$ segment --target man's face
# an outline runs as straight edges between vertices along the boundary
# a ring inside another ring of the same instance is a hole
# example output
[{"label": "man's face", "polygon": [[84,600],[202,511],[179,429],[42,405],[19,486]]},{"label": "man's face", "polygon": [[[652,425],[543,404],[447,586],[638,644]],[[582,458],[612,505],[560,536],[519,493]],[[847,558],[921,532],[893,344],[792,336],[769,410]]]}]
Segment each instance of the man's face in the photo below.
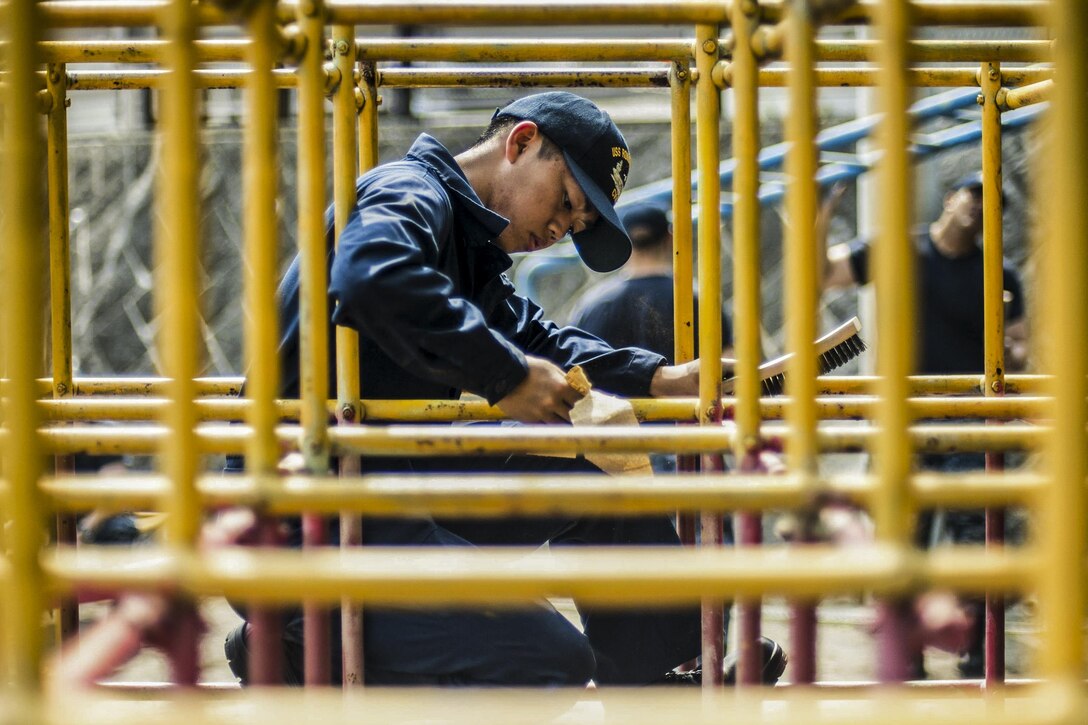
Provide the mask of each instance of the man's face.
[{"label": "man's face", "polygon": [[507,155],[508,160],[490,203],[492,209],[510,220],[510,224],[499,236],[495,243],[507,253],[530,252],[550,247],[569,233],[579,232],[595,224],[600,215],[591,207],[560,152],[544,159],[539,155],[540,137],[538,133],[521,148]]},{"label": "man's face", "polygon": [[972,237],[978,234],[982,228],[982,190],[977,188],[962,188],[955,191],[948,199],[945,204],[945,212],[956,226]]}]

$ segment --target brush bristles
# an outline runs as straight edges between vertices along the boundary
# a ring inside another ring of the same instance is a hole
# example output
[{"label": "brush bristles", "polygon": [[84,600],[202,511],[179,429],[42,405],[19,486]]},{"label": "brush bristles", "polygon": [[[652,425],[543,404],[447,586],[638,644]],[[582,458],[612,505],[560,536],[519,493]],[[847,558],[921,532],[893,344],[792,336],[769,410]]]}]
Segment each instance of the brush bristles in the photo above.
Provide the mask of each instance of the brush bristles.
[{"label": "brush bristles", "polygon": [[785,378],[785,374],[780,373],[761,380],[761,390],[763,395],[771,397],[779,395],[784,391]]},{"label": "brush bristles", "polygon": [[[867,348],[860,335],[855,334],[822,352],[818,357],[819,374],[823,375],[838,368],[857,357]],[[761,390],[763,395],[773,397],[783,393],[785,386],[785,373],[779,373],[761,380]]]},{"label": "brush bristles", "polygon": [[859,335],[854,334],[818,356],[820,375],[825,374],[843,365],[857,357],[867,348]]}]

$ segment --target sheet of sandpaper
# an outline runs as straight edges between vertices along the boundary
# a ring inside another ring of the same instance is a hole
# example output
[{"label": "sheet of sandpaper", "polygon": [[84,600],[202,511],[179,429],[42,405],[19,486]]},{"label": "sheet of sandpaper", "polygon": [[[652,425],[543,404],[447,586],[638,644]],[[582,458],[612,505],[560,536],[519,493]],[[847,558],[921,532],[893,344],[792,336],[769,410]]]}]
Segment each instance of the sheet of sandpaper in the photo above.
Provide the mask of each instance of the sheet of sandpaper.
[{"label": "sheet of sandpaper", "polygon": [[[638,420],[629,401],[599,392],[593,389],[580,366],[575,366],[566,374],[568,385],[584,395],[573,407],[570,414],[572,425],[576,427],[594,425],[638,425]],[[584,456],[587,460],[611,475],[652,475],[652,469],[648,455],[644,453],[597,453]]]}]

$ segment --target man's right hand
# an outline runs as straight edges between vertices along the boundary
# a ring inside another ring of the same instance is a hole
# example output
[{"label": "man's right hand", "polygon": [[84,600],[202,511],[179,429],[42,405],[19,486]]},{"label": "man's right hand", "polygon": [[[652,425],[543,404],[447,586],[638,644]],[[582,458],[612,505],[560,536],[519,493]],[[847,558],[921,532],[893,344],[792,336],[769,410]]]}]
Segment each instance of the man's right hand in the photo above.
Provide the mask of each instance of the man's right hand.
[{"label": "man's right hand", "polygon": [[509,418],[527,423],[553,423],[570,421],[570,409],[583,396],[568,384],[565,376],[561,369],[549,361],[541,358],[526,356],[528,367],[528,375],[518,386],[505,397],[498,401],[497,405]]}]

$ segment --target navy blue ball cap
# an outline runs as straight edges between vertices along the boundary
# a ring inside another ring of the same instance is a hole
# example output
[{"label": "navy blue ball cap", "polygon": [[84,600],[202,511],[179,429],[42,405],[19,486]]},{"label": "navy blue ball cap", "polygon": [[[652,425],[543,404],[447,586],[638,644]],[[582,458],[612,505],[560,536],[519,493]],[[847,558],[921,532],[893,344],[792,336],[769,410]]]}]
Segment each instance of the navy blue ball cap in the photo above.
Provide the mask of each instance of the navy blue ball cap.
[{"label": "navy blue ball cap", "polygon": [[669,233],[671,229],[667,210],[661,207],[649,204],[640,204],[623,207],[619,213],[622,221],[627,232],[634,242],[637,231],[642,231],[644,236],[648,237],[650,241],[657,241]]},{"label": "navy blue ball cap", "polygon": [[631,166],[631,156],[624,137],[609,116],[589,100],[568,92],[547,92],[523,97],[496,111],[495,117],[505,117],[533,121],[542,133],[561,149],[572,174],[590,203],[600,216],[599,221],[589,228],[573,235],[573,241],[583,262],[591,269],[598,272],[610,272],[622,266],[631,255],[631,242],[615,210],[614,206],[623,190]]}]

